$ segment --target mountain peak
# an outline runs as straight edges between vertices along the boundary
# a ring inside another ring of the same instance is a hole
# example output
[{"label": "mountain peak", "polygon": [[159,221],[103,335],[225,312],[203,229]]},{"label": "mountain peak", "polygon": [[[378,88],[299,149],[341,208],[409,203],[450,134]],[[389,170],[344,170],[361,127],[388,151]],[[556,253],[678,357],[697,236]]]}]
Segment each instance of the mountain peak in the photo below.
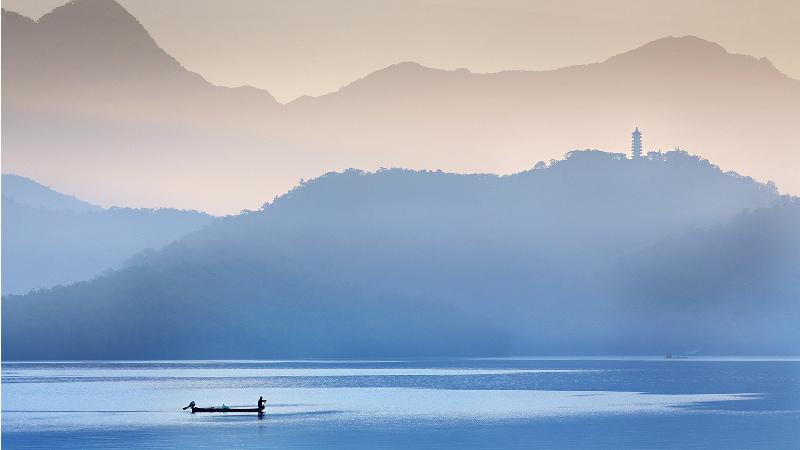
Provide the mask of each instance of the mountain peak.
[{"label": "mountain peak", "polygon": [[106,29],[120,28],[124,30],[134,28],[139,32],[148,33],[135,17],[114,0],[73,0],[54,9],[40,18],[37,22],[45,26],[58,24],[60,29],[66,29],[71,26],[91,27],[93,31],[100,27]]},{"label": "mountain peak", "polygon": [[640,48],[659,48],[675,50],[686,50],[699,52],[701,51],[715,53],[728,52],[720,44],[692,35],[687,35],[683,36],[668,36],[651,41]]},{"label": "mountain peak", "polygon": [[54,211],[62,211],[71,210],[77,212],[100,211],[101,207],[81,200],[72,195],[63,194],[54,190],[31,179],[17,175],[11,174],[2,174],[2,185],[3,197],[10,199],[18,203],[32,208],[53,210]]},{"label": "mountain peak", "polygon": [[10,34],[24,36],[32,33],[36,26],[36,22],[30,18],[13,11],[2,8],[2,27],[4,31],[3,36]]},{"label": "mountain peak", "polygon": [[430,82],[437,86],[450,85],[455,81],[465,79],[473,74],[467,70],[462,68],[455,70],[447,70],[429,67],[412,61],[406,61],[393,64],[373,72],[362,78],[351,83],[343,88],[338,92],[347,91],[362,90],[368,92],[372,95],[377,91],[385,92],[390,85],[394,89],[401,87],[406,90],[413,91],[423,89],[430,89]]},{"label": "mountain peak", "polygon": [[2,14],[3,26],[7,26],[7,21],[11,21],[11,23],[20,23],[35,24],[34,20],[17,12],[3,8],[2,9]]},{"label": "mountain peak", "polygon": [[[3,27],[4,57],[8,55],[8,71],[4,66],[3,79],[19,79],[21,84],[29,83],[32,78],[41,79],[43,84],[50,87],[79,80],[93,84],[105,80],[134,80],[138,84],[144,77],[170,78],[173,83],[184,84],[197,83],[199,76],[187,71],[173,58],[161,49],[141,23],[115,0],[73,0],[48,12],[37,21],[27,21],[10,13],[4,13],[2,21],[13,25],[9,28]],[[39,68],[46,62],[50,69],[44,71]]]},{"label": "mountain peak", "polygon": [[702,61],[709,57],[718,58],[731,55],[719,44],[694,36],[683,36],[679,37],[669,36],[654,40],[632,50],[614,56],[608,59],[609,62],[616,61],[624,61],[645,60],[654,62],[661,61],[673,62],[678,61],[684,61],[688,59]]},{"label": "mountain peak", "polygon": [[632,50],[610,57],[604,64],[614,67],[620,66],[631,69],[666,71],[677,69],[683,71],[700,68],[711,69],[721,72],[758,74],[770,77],[778,76],[782,78],[788,77],[774,67],[768,59],[732,53],[719,44],[691,35],[677,37],[671,36],[657,39]]},{"label": "mountain peak", "polygon": [[55,8],[41,17],[38,22],[42,23],[56,19],[61,19],[73,16],[80,16],[82,20],[99,20],[103,22],[139,22],[130,13],[115,0],[72,0],[65,4]]},{"label": "mountain peak", "polygon": [[41,17],[37,22],[41,27],[59,35],[62,39],[78,38],[97,43],[92,46],[103,46],[102,42],[113,44],[125,40],[132,44],[136,42],[147,42],[149,47],[157,47],[156,43],[137,19],[118,3],[114,0],[74,0],[52,10]]},{"label": "mountain peak", "polygon": [[398,77],[414,77],[435,72],[439,72],[441,70],[424,66],[416,62],[410,61],[405,61],[390,65],[369,74],[363,78],[380,77],[387,77],[391,78]]}]

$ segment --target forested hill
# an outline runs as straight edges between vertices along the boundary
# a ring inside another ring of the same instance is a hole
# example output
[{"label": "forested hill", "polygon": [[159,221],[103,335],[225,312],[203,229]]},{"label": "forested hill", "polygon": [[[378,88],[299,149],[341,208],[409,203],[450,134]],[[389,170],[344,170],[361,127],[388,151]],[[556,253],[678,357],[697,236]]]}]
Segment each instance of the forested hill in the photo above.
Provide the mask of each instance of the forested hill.
[{"label": "forested hill", "polygon": [[27,178],[4,174],[2,180],[2,294],[23,294],[31,290],[69,284],[99,276],[103,271],[119,268],[126,259],[146,249],[158,249],[189,232],[197,230],[214,220],[213,216],[200,212],[165,208],[159,209],[105,208],[90,204],[70,195],[65,195]]},{"label": "forested hill", "polygon": [[[775,188],[720,169],[707,161],[678,151],[635,160],[600,151],[580,151],[514,176],[466,175],[393,169],[370,173],[352,170],[311,179],[256,211],[225,218],[158,251],[133,258],[124,269],[94,281],[3,301],[3,358],[200,357],[268,357],[531,354],[641,354],[697,348],[716,353],[796,353],[797,329],[788,322],[763,335],[765,319],[775,314],[797,314],[789,293],[791,270],[769,272],[783,280],[784,292],[744,288],[735,298],[736,309],[728,309],[727,298],[698,288],[698,268],[664,252],[664,242],[693,240],[710,263],[717,257],[713,246],[730,239],[743,245],[731,247],[724,260],[755,257],[735,233],[753,216],[784,230],[796,225],[795,202],[779,198]],[[745,280],[738,271],[715,271],[715,286],[773,286],[758,272]],[[798,258],[796,246],[758,256],[760,264],[776,264]],[[760,315],[763,294],[776,296],[774,307]],[[691,298],[697,308],[671,308]],[[641,324],[655,317],[668,317],[647,328]],[[696,239],[701,230],[721,239]],[[733,330],[752,339],[732,339]],[[761,239],[758,229],[747,239]]]},{"label": "forested hill", "polygon": [[62,194],[51,188],[38,183],[31,179],[13,174],[2,174],[2,195],[18,203],[32,208],[41,209],[46,209],[56,211],[70,211],[79,212],[98,211],[102,209],[101,207],[81,200],[74,196]]},{"label": "forested hill", "polygon": [[[800,225],[800,198],[782,198],[771,207],[740,213],[729,225],[695,230],[665,240],[621,260],[613,293],[626,320],[620,320],[621,327],[639,335],[656,345],[669,341],[682,343],[678,348],[737,349],[739,354],[780,354],[797,355],[800,348]],[[676,330],[670,334],[662,330]]]}]

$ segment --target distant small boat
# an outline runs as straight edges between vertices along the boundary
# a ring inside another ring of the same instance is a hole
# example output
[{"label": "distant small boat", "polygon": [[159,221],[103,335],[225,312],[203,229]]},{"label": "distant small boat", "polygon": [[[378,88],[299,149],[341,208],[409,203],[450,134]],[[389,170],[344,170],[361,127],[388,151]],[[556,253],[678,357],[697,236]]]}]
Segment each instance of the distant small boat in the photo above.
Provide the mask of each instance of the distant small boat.
[{"label": "distant small boat", "polygon": [[254,412],[260,414],[264,414],[264,406],[259,407],[255,408],[241,407],[229,407],[225,405],[217,407],[197,407],[193,401],[187,406],[182,409],[185,410],[191,408],[192,413],[208,412],[215,413],[243,412]]},{"label": "distant small boat", "polygon": [[665,354],[665,359],[688,359],[688,356],[673,355],[673,354],[669,352]]},{"label": "distant small boat", "polygon": [[236,412],[252,412],[263,413],[264,409],[252,408],[236,408],[221,406],[223,407],[192,407],[191,410],[192,413],[203,412],[215,412],[219,413]]}]

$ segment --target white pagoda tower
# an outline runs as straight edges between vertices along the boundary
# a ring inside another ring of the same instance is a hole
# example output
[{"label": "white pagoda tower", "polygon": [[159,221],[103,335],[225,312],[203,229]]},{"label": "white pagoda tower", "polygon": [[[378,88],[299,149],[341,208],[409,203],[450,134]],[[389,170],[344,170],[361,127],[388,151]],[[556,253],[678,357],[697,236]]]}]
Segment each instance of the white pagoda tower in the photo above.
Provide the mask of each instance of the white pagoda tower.
[{"label": "white pagoda tower", "polygon": [[642,133],[638,130],[638,126],[632,133],[631,155],[633,159],[641,158],[642,154]]}]

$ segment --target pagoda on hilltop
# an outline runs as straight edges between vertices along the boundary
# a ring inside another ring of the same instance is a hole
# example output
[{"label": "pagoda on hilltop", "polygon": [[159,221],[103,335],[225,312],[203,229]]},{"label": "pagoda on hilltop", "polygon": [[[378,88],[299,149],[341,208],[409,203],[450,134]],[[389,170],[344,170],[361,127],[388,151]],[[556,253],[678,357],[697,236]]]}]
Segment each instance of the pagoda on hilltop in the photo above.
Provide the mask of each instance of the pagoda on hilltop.
[{"label": "pagoda on hilltop", "polygon": [[637,159],[642,157],[642,133],[638,129],[638,125],[632,133],[632,140],[631,149],[632,159]]}]

